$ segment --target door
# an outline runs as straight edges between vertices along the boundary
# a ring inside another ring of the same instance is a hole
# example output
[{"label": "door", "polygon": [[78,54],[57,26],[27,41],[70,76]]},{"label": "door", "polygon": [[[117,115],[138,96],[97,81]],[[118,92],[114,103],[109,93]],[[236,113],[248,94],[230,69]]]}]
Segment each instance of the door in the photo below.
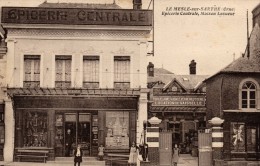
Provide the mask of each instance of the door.
[{"label": "door", "polygon": [[159,133],[159,160],[160,166],[171,166],[172,158],[172,132],[164,131],[163,131]]},{"label": "door", "polygon": [[212,133],[208,133],[200,132],[198,134],[198,142],[199,156],[198,158],[199,166],[208,166],[212,165],[212,137]]},{"label": "door", "polygon": [[90,131],[91,125],[91,114],[87,113],[66,113],[65,115],[64,142],[65,142],[64,147],[65,156],[72,156],[73,151],[79,143],[81,145],[83,152],[83,156],[90,156],[91,154],[91,143],[90,145],[91,137],[91,129]]}]

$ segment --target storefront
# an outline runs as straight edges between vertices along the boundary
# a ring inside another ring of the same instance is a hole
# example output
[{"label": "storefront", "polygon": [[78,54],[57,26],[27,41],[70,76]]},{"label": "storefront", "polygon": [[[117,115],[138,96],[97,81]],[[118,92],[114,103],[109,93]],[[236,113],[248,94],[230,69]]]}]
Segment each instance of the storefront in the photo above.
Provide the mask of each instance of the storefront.
[{"label": "storefront", "polygon": [[[160,125],[160,130],[172,131],[172,144],[178,143],[181,147],[181,153],[191,153],[192,147],[197,146],[197,134],[198,130],[203,130],[206,126],[206,92],[205,85],[201,82],[208,76],[200,75],[196,75],[191,73],[190,75],[176,75],[164,69],[149,69],[154,66],[150,63],[148,66],[148,74],[150,74],[148,78],[148,86],[150,89],[149,101],[150,99],[149,112],[150,116],[154,114],[161,119],[162,119],[162,123]],[[149,73],[149,71],[154,71],[154,73]]]},{"label": "storefront", "polygon": [[6,140],[4,146],[4,155],[5,161],[12,161],[16,159],[18,149],[36,149],[49,151],[48,160],[54,160],[55,157],[72,156],[72,149],[79,144],[83,146],[84,156],[97,156],[98,146],[103,145],[106,153],[129,153],[129,147],[133,141],[139,143],[141,135],[143,121],[147,119],[147,78],[142,76],[146,69],[147,46],[152,26],[152,12],[148,10],[141,10],[123,9],[115,4],[95,4],[51,3],[45,2],[38,7],[2,7],[2,25],[8,33],[6,40],[8,49],[6,79],[10,80],[6,88],[5,113],[5,125],[8,129],[5,135]]},{"label": "storefront", "polygon": [[[135,142],[136,138],[136,130],[137,104],[138,100],[137,96],[105,97],[91,97],[91,98],[83,96],[33,96],[15,95],[13,98],[15,105],[15,115],[16,119],[15,134],[15,149],[49,149],[51,157],[57,157],[66,156],[66,143],[71,143],[71,147],[69,152],[69,156],[72,156],[72,151],[78,143],[82,145],[84,156],[97,156],[98,150],[98,146],[102,144],[106,147],[106,152],[112,152],[125,153],[129,152],[129,148],[130,142]],[[18,90],[14,90],[11,92],[18,91]],[[140,92],[136,91],[137,95]]]}]

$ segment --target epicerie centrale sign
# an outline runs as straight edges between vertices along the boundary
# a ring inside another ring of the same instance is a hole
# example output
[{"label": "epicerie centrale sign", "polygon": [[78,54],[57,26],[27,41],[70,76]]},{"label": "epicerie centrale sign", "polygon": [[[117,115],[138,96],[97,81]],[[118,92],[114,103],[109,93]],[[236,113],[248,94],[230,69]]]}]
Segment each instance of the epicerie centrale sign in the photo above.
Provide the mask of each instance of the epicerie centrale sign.
[{"label": "epicerie centrale sign", "polygon": [[170,96],[172,97],[166,96],[154,96],[153,99],[153,106],[205,106],[205,96]]},{"label": "epicerie centrale sign", "polygon": [[19,7],[2,7],[2,23],[25,24],[55,24],[78,25],[110,25],[133,26],[152,26],[152,10],[141,10],[119,9],[96,9],[74,8],[53,8]]}]

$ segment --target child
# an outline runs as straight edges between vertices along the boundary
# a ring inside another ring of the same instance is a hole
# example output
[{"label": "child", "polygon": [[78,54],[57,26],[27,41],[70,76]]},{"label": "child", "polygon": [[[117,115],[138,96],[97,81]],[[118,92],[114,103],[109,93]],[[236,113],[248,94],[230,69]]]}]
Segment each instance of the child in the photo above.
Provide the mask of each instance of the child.
[{"label": "child", "polygon": [[78,166],[80,166],[80,164],[82,161],[82,157],[83,153],[81,147],[81,146],[79,143],[77,147],[74,151],[74,166],[76,166],[77,162],[78,164]]},{"label": "child", "polygon": [[105,149],[102,144],[101,144],[99,148],[98,149],[99,153],[98,154],[99,160],[101,160],[102,162],[104,154],[104,149]]}]

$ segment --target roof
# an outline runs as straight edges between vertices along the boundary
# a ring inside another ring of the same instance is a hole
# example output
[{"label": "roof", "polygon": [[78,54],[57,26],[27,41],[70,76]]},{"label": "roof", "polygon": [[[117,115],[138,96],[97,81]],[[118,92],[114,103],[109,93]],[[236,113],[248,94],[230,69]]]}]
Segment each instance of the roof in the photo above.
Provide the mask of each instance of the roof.
[{"label": "roof", "polygon": [[219,74],[224,73],[260,73],[260,38],[259,33],[260,35],[260,29],[258,24],[256,23],[251,33],[250,38],[249,45],[249,49],[250,51],[248,53],[248,49],[246,49],[244,56],[241,57],[237,59],[221,70],[207,79],[206,81],[214,77]]},{"label": "roof", "polygon": [[148,77],[148,83],[157,82],[162,82],[166,85],[167,85],[175,79],[177,82],[181,84],[181,86],[185,87],[185,89],[193,89],[197,87],[198,87],[198,85],[202,83],[205,79],[209,77],[208,75],[176,75],[169,71],[164,69],[163,70],[160,68],[156,68],[155,67],[154,72],[155,70],[154,77]]},{"label": "roof", "polygon": [[121,7],[114,3],[112,4],[100,4],[84,3],[49,3],[45,2],[41,4],[40,3],[39,7],[54,8],[83,8],[100,9],[121,9]]}]

